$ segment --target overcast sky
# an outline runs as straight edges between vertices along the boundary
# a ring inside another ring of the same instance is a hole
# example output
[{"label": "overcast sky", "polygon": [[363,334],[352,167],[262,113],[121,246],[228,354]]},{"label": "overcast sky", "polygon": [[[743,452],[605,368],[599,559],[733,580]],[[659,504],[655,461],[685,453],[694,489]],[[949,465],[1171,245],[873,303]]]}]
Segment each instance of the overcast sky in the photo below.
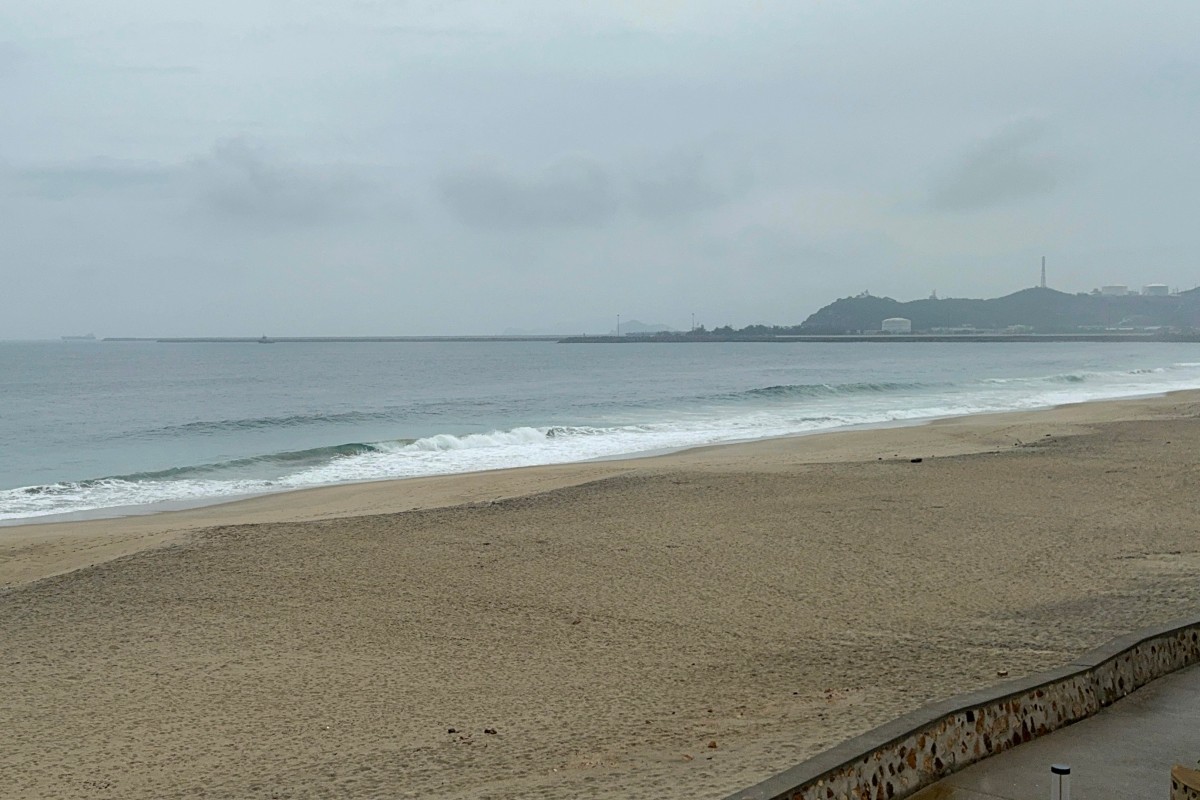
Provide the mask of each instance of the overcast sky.
[{"label": "overcast sky", "polygon": [[49,338],[93,331],[97,336],[318,335],[498,333],[508,329],[603,332],[616,316],[677,326],[797,322],[835,298],[865,291],[906,300],[927,296],[996,296],[1035,284],[1044,253],[1051,287],[1080,292],[1105,283],[1195,285],[1200,281],[1200,2],[898,2],[561,2],[409,2],[383,0],[169,3],[153,0],[43,0],[0,7],[0,338]]}]

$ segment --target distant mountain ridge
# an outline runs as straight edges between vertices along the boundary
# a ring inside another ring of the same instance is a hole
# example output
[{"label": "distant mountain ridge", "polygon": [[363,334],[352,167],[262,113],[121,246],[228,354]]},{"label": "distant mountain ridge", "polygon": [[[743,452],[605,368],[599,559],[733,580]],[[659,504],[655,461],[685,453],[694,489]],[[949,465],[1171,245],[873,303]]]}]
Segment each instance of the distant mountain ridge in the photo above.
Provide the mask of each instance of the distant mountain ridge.
[{"label": "distant mountain ridge", "polygon": [[952,329],[1003,330],[1017,326],[1041,333],[1065,333],[1083,330],[1122,328],[1158,328],[1191,329],[1200,328],[1200,288],[1169,296],[1072,294],[1041,287],[1021,290],[1003,297],[991,299],[925,299],[905,302],[866,294],[839,299],[809,316],[799,327],[802,334],[823,335],[878,331],[885,318],[899,317],[911,320],[913,332]]}]

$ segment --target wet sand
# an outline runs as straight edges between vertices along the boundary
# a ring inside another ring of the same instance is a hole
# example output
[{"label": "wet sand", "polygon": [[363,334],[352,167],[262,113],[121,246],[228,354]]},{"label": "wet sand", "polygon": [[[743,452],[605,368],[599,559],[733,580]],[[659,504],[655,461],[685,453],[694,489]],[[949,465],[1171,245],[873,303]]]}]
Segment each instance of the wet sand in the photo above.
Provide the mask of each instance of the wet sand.
[{"label": "wet sand", "polygon": [[156,516],[0,528],[0,724],[8,744],[0,753],[0,797],[352,797],[721,797],[925,702],[1056,665],[1118,633],[1200,611],[1199,392],[1169,396],[701,449],[658,457],[317,489]]}]

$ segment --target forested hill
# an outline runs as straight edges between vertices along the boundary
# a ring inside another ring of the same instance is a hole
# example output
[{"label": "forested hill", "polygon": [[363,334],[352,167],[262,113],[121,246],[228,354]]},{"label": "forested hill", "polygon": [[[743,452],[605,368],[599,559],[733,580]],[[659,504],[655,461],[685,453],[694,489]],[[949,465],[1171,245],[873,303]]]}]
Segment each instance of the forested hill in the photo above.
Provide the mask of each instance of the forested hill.
[{"label": "forested hill", "polygon": [[911,320],[913,330],[972,328],[980,330],[1001,330],[1014,326],[1026,326],[1039,333],[1059,333],[1098,328],[1145,328],[1149,327],[1200,328],[1200,289],[1169,296],[1107,296],[1095,294],[1069,294],[1046,288],[1030,288],[996,299],[926,299],[907,302],[867,295],[840,299],[809,316],[800,327],[801,333],[819,335],[877,331],[885,318],[900,317]]}]

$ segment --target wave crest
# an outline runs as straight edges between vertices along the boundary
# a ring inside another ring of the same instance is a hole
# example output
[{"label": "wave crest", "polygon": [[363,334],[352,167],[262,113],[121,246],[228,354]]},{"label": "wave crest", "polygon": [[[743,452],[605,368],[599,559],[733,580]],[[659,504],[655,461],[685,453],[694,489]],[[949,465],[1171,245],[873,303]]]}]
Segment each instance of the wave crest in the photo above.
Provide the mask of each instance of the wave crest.
[{"label": "wave crest", "polygon": [[356,424],[393,420],[396,413],[389,411],[348,411],[335,413],[302,414],[218,420],[204,420],[150,429],[138,432],[139,436],[147,438],[169,438],[265,429],[299,427],[317,424]]},{"label": "wave crest", "polygon": [[841,384],[820,383],[816,384],[785,384],[752,389],[730,395],[734,398],[747,398],[751,399],[766,398],[821,397],[872,394],[880,394],[892,392],[918,391],[924,389],[933,388],[936,384],[895,382],[856,382]]}]

